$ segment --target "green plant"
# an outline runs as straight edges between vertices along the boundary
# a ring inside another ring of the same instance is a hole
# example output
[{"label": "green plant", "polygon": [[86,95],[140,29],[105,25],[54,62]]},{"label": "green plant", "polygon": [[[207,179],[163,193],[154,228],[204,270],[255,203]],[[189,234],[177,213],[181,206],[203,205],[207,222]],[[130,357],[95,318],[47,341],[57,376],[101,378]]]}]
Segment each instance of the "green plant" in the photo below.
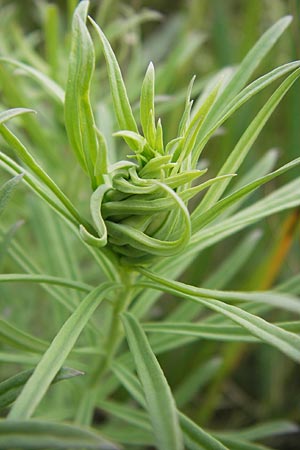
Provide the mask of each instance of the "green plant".
[{"label": "green plant", "polygon": [[[206,431],[177,408],[188,403],[197,384],[188,381],[174,398],[156,356],[192,341],[203,339],[244,343],[263,342],[271,345],[296,362],[300,361],[299,321],[292,319],[300,310],[298,299],[292,295],[299,278],[290,280],[283,288],[266,292],[220,290],[224,279],[241,267],[244,255],[258,240],[258,232],[251,233],[208,282],[208,286],[199,288],[177,280],[203,250],[273,213],[300,206],[300,182],[299,177],[262,199],[243,207],[243,203],[259,187],[300,164],[300,157],[272,172],[265,157],[228,192],[228,187],[273,111],[300,75],[299,61],[285,64],[247,84],[259,63],[276,42],[290,22],[290,17],[283,18],[264,34],[236,70],[226,77],[223,72],[211,78],[194,104],[191,99],[194,79],[190,84],[177,136],[165,143],[162,122],[155,117],[154,68],[150,63],[141,87],[139,122],[134,116],[116,57],[100,27],[91,18],[91,31],[100,42],[106,61],[113,106],[119,129],[114,135],[124,141],[121,152],[111,152],[109,131],[98,125],[92,105],[91,82],[95,68],[95,48],[86,24],[89,2],[81,1],[74,13],[68,73],[65,93],[58,83],[42,72],[22,62],[3,57],[0,63],[16,67],[41,86],[55,101],[54,114],[48,121],[55,121],[55,131],[61,139],[60,154],[49,155],[47,171],[37,161],[36,150],[47,136],[43,129],[41,135],[31,117],[33,111],[22,107],[0,113],[0,132],[9,151],[14,151],[19,162],[1,151],[0,166],[14,176],[1,187],[0,206],[3,210],[11,194],[22,182],[45,203],[34,205],[33,229],[43,244],[51,275],[43,272],[39,256],[35,260],[16,240],[17,227],[1,228],[2,240],[1,254],[9,253],[25,272],[0,275],[0,282],[40,283],[55,303],[56,332],[50,327],[52,342],[37,338],[2,318],[0,330],[2,342],[23,351],[11,361],[36,367],[10,377],[0,385],[0,406],[12,405],[5,420],[0,421],[0,448],[111,448],[154,445],[161,450],[190,449],[263,448],[253,441],[277,431],[278,424],[274,423],[267,431],[219,433]],[[215,177],[201,181],[207,171],[199,168],[199,159],[210,138],[230,116],[255,95],[284,76],[285,77],[249,125]],[[183,300],[158,321],[145,322],[162,292]],[[13,119],[23,120],[24,142],[33,137],[36,147],[32,153],[5,123]],[[65,124],[69,143],[85,175],[84,179],[63,153],[67,138],[60,126]],[[70,391],[60,390],[52,399],[46,395],[51,384],[69,378]],[[89,203],[91,220],[86,207],[87,199],[80,200],[80,188],[88,178],[91,191]],[[200,366],[200,373],[217,373],[219,365],[214,358],[210,359]],[[276,308],[283,310],[287,318],[273,323],[261,317],[270,317]],[[105,412],[109,422],[96,424],[92,417],[98,407]],[[63,177],[66,189],[61,189],[49,174],[52,170]],[[47,419],[47,401],[60,424]],[[82,251],[87,270],[79,266]],[[206,194],[200,200],[195,196],[208,187]],[[7,350],[2,356],[2,361],[10,361]],[[286,431],[293,425],[281,424]],[[73,188],[77,195],[67,195]]]}]

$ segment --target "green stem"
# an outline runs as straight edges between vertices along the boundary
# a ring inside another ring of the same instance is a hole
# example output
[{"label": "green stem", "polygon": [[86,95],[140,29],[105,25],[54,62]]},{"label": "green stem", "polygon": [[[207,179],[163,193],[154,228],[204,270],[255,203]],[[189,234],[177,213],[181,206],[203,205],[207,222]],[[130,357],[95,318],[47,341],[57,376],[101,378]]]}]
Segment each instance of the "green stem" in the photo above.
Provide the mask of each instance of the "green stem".
[{"label": "green stem", "polygon": [[121,276],[123,283],[123,290],[114,301],[114,304],[110,326],[105,341],[105,348],[103,353],[99,357],[96,364],[91,372],[89,381],[84,395],[80,403],[77,413],[76,422],[87,425],[91,423],[93,411],[101,393],[101,381],[107,373],[110,368],[115,355],[119,348],[124,336],[123,328],[120,319],[120,314],[125,311],[126,311],[132,300],[134,287],[133,287],[136,274],[131,269],[122,269]]}]

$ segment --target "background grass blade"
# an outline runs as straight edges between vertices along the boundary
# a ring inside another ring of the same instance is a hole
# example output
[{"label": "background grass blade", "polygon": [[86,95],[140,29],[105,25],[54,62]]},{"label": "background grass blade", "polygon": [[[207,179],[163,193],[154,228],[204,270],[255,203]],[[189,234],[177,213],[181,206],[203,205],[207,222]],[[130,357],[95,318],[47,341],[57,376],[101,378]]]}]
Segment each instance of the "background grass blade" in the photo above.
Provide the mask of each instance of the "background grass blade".
[{"label": "background grass blade", "polygon": [[20,174],[11,179],[5,183],[0,187],[0,215],[1,215],[13,192],[23,177],[23,176],[24,175]]}]

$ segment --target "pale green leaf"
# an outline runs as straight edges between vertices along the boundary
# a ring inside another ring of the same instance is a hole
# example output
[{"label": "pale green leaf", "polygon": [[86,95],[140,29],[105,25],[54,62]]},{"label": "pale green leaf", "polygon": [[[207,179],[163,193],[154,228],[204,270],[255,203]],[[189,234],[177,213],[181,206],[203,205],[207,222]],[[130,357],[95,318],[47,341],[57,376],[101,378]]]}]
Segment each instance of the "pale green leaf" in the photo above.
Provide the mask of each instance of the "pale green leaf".
[{"label": "pale green leaf", "polygon": [[266,31],[248,53],[238,68],[238,69],[212,108],[203,127],[202,132],[205,132],[223,112],[229,101],[231,101],[245,85],[255,70],[263,59],[274,45],[291,22],[291,16],[286,16],[281,19]]},{"label": "pale green leaf", "polygon": [[[261,186],[300,164],[300,158],[297,158],[273,172],[253,181],[245,186],[244,186],[216,203],[207,210],[202,211],[201,203],[193,212],[192,217],[192,223],[194,232],[198,231],[219,216],[225,210],[236,202],[240,200],[245,196],[252,192]],[[223,181],[227,183],[227,178]]]},{"label": "pale green leaf", "polygon": [[21,448],[24,450],[45,450],[50,449],[68,450],[71,448],[80,450],[84,448],[88,450],[117,450],[120,448],[103,439],[100,435],[91,430],[67,424],[58,423],[36,420],[25,420],[21,421],[17,420],[0,420],[0,448],[3,450],[9,450],[12,448]]},{"label": "pale green leaf", "polygon": [[210,434],[205,431],[194,422],[181,412],[180,415],[180,422],[184,435],[184,440],[187,446],[191,450],[229,450],[229,446],[228,448]]},{"label": "pale green leaf", "polygon": [[134,317],[128,313],[123,313],[122,318],[129,346],[134,360],[141,384],[142,384],[147,406],[157,443],[158,448],[162,450],[170,450],[183,449],[182,436],[180,431],[175,403],[168,384],[142,329]]},{"label": "pale green leaf", "polygon": [[[274,93],[259,112],[248,127],[227,159],[218,174],[219,175],[236,172],[244,160],[256,139],[273,112],[281,100],[299,76],[300,74],[300,69],[297,69],[278,87]],[[227,186],[230,180],[224,180],[223,182],[211,187],[200,204],[202,212],[203,212],[210,208],[220,198]]]},{"label": "pale green leaf", "polygon": [[272,345],[285,354],[296,361],[300,363],[300,337],[293,333],[284,330],[270,323],[259,317],[249,313],[235,306],[229,305],[212,297],[208,298],[203,297],[200,293],[201,289],[178,282],[165,279],[144,269],[139,270],[149,278],[155,282],[148,285],[149,287],[162,290],[183,298],[198,302],[204,306],[227,317],[247,330],[262,341]]},{"label": "pale green leaf", "polygon": [[[98,140],[93,113],[90,101],[90,87],[95,65],[95,60],[94,49],[92,41],[85,24],[89,2],[85,1],[79,3],[73,18],[72,33],[72,42],[69,65],[69,69],[65,100],[65,120],[68,136],[71,144],[80,163],[89,175],[94,190],[102,179],[102,173],[94,173],[94,171],[99,151]],[[105,157],[104,160],[104,165],[102,169],[106,169]]]},{"label": "pale green leaf", "polygon": [[[229,450],[223,446],[220,442],[201,428],[179,411],[177,411],[182,429],[185,443],[193,450]],[[139,403],[145,408],[145,400],[143,396],[142,388],[137,378],[120,363],[114,363],[113,368],[114,373],[122,384],[135,399]]]},{"label": "pale green leaf", "polygon": [[91,291],[93,287],[90,285],[76,281],[70,280],[64,278],[46,275],[39,274],[33,275],[35,274],[0,274],[0,284],[9,282],[36,283],[41,283],[52,284],[58,286],[63,286],[67,288],[70,288],[85,292],[87,293]]},{"label": "pale green leaf", "polygon": [[[75,207],[69,199],[52,179],[45,171],[37,162],[21,142],[6,126],[1,124],[0,127],[0,133],[6,141],[13,149],[16,153],[19,158],[29,167],[42,183],[47,186],[57,199],[66,209],[74,219],[78,221],[79,223],[86,222],[80,215]],[[27,173],[24,177],[24,180],[28,178]],[[5,160],[9,161],[8,158]]]},{"label": "pale green leaf", "polygon": [[29,379],[10,412],[9,418],[14,420],[27,419],[31,416],[46,392],[53,379],[63,364],[68,355],[71,351],[82,331],[88,322],[92,315],[103,299],[112,289],[117,289],[117,285],[107,282],[94,289],[79,305],[60,330],[43,356],[36,368],[33,374]]},{"label": "pale green leaf", "polygon": [[[118,121],[119,127],[122,130],[127,130],[138,134],[138,130],[128,98],[121,71],[114,53],[108,41],[99,26],[90,17],[90,20],[100,40],[103,50],[107,65],[108,74],[110,83],[111,92],[116,116]],[[135,142],[130,139],[126,138],[131,147],[138,151],[139,147]]]},{"label": "pale green leaf", "polygon": [[2,124],[13,118],[23,114],[34,113],[35,113],[35,111],[31,109],[23,108],[15,108],[4,111],[3,110],[0,114],[0,124]]},{"label": "pale green leaf", "polygon": [[205,144],[217,129],[236,111],[245,103],[262,90],[284,75],[298,68],[300,64],[299,61],[289,63],[285,64],[274,69],[268,73],[256,79],[247,86],[237,95],[231,100],[219,118],[208,131],[205,125],[204,125],[199,134],[199,141],[195,152],[198,158]]},{"label": "pale green leaf", "polygon": [[[259,342],[259,340],[250,334],[246,330],[239,326],[219,324],[194,323],[172,322],[165,321],[161,323],[147,323],[143,324],[143,328],[146,332],[188,336],[193,336],[198,338],[215,340],[219,341],[253,342]],[[288,322],[276,323],[275,325],[285,330],[291,331],[296,333],[300,333],[300,321]]]},{"label": "pale green leaf", "polygon": [[[155,117],[154,110],[154,82],[155,78],[154,69],[153,63],[151,62],[148,67],[142,86],[141,90],[140,103],[140,115],[141,123],[144,134],[145,137],[152,148],[155,148],[155,141],[156,131],[155,126],[153,127],[153,118]],[[152,110],[152,116],[150,113]]]},{"label": "pale green leaf", "polygon": [[[34,369],[30,369],[19,373],[5,380],[0,383],[0,409],[5,408],[15,401],[19,394],[22,388],[32,374]],[[67,367],[63,367],[57,374],[51,383],[53,384],[59,381],[64,380],[75,377],[84,375],[83,372]]]},{"label": "pale green leaf", "polygon": [[[258,201],[252,205],[238,212],[231,217],[221,221],[217,224],[213,224],[201,230],[193,235],[185,251],[185,256],[194,254],[216,243],[258,221],[273,214],[298,206],[300,203],[300,179],[298,178],[271,193],[263,199]],[[169,264],[179,264],[175,261]]]}]

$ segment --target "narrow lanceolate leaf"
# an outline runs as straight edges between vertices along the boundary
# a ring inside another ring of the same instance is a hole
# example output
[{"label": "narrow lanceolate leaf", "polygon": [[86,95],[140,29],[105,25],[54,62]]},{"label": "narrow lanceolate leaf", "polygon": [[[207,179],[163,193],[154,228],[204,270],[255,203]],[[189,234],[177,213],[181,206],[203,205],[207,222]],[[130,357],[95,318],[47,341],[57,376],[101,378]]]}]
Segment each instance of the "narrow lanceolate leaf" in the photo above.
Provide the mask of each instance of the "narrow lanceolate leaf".
[{"label": "narrow lanceolate leaf", "polygon": [[[184,441],[190,450],[228,450],[227,447],[223,446],[218,440],[205,431],[179,411],[177,411],[183,435]],[[130,372],[120,363],[114,363],[113,368],[114,373],[120,382],[140,405],[147,408],[144,398],[141,385],[135,376]]]},{"label": "narrow lanceolate leaf", "polygon": [[0,187],[0,216],[3,211],[11,196],[16,187],[21,180],[23,176],[22,174],[16,176],[8,181]]},{"label": "narrow lanceolate leaf", "polygon": [[231,217],[210,226],[206,227],[193,235],[187,248],[185,255],[189,254],[193,254],[218,242],[246,227],[264,218],[281,211],[299,206],[300,204],[300,178],[296,178],[296,179],[275,191],[261,200],[246,208],[240,211]]},{"label": "narrow lanceolate leaf", "polygon": [[215,100],[219,90],[220,84],[217,84],[209,93],[199,108],[195,113],[183,137],[182,149],[178,159],[178,163],[190,155],[193,151],[199,131],[205,119]]},{"label": "narrow lanceolate leaf", "polygon": [[98,434],[91,430],[73,426],[66,424],[56,423],[45,421],[32,420],[20,421],[0,420],[0,448],[3,450],[9,450],[13,448],[21,448],[24,450],[43,450],[52,449],[63,450],[76,449],[80,450],[83,448],[89,450],[117,450],[120,448],[106,441]]},{"label": "narrow lanceolate leaf", "polygon": [[81,291],[86,292],[91,292],[92,286],[79,282],[58,277],[51,276],[39,274],[0,274],[0,283],[13,282],[19,282],[40,283],[51,284],[59,286],[62,286]]},{"label": "narrow lanceolate leaf", "polygon": [[15,420],[24,419],[28,419],[34,412],[39,403],[47,391],[48,388],[74,346],[79,336],[94,312],[104,298],[113,288],[116,289],[117,285],[107,282],[95,289],[82,301],[60,330],[37,366],[34,372],[25,385],[21,393],[10,412],[9,418]]},{"label": "narrow lanceolate leaf", "polygon": [[179,413],[181,426],[184,433],[184,439],[185,443],[190,450],[229,450],[229,448],[225,447],[222,443],[205,431],[194,422],[182,413]]},{"label": "narrow lanceolate leaf", "polygon": [[[281,84],[253,120],[242,136],[222,167],[218,175],[223,175],[227,173],[235,173],[241,165],[259,134],[275,109],[281,100],[291,87],[300,75],[300,69],[298,68],[285,80]],[[203,212],[210,208],[222,195],[230,181],[229,179],[212,186],[205,196],[201,204],[201,210]]]},{"label": "narrow lanceolate leaf", "polygon": [[[30,369],[19,373],[0,383],[0,410],[6,407],[15,401],[19,394],[22,388],[32,374],[34,369]],[[83,372],[70,368],[65,367],[61,369],[57,374],[53,380],[52,384],[57,382],[63,380],[83,375]]]},{"label": "narrow lanceolate leaf", "polygon": [[[156,128],[155,130],[154,120],[150,120],[150,118],[154,119],[155,115],[154,102],[154,67],[151,61],[148,67],[142,86],[141,92],[140,103],[140,115],[141,123],[144,135],[147,140],[152,148],[155,148]],[[152,115],[150,114],[152,110]]]},{"label": "narrow lanceolate leaf", "polygon": [[[235,325],[213,324],[181,322],[163,322],[161,323],[147,323],[143,325],[143,329],[148,332],[168,334],[187,336],[192,336],[200,338],[233,342],[231,341],[244,342],[259,342],[259,340],[248,332],[244,328]],[[287,330],[299,333],[300,331],[300,321],[293,321],[291,322],[285,322],[276,324],[277,326]]]},{"label": "narrow lanceolate leaf", "polygon": [[191,336],[203,339],[209,339],[219,341],[231,342],[235,341],[240,342],[257,342],[258,340],[247,332],[246,330],[240,327],[236,326],[209,324],[182,322],[163,322],[161,323],[144,323],[143,328],[146,332],[168,334],[174,335]]},{"label": "narrow lanceolate leaf", "polygon": [[2,124],[15,117],[23,114],[34,113],[35,113],[35,111],[31,109],[23,108],[14,108],[1,112],[0,115],[0,124]]},{"label": "narrow lanceolate leaf", "polygon": [[236,111],[244,104],[257,94],[262,90],[281,77],[292,71],[296,70],[300,65],[300,61],[295,61],[290,63],[285,64],[274,69],[268,73],[262,76],[255,80],[244,88],[241,92],[232,99],[226,107],[219,119],[213,123],[212,127],[208,131],[206,128],[205,132],[200,131],[199,135],[199,141],[196,152],[199,156],[205,144],[215,131]]},{"label": "narrow lanceolate leaf", "polygon": [[253,48],[249,52],[244,59],[236,72],[214,105],[209,114],[201,131],[205,133],[219,117],[227,106],[229,101],[231,101],[245,85],[259,64],[274,45],[290,23],[291,21],[291,16],[286,16],[281,19],[265,32],[263,36],[259,39]]},{"label": "narrow lanceolate leaf", "polygon": [[[31,169],[41,182],[49,188],[54,195],[64,206],[75,219],[80,223],[84,221],[72,203],[53,180],[39,164],[30,153],[27,149],[17,137],[4,125],[0,123],[0,133],[5,140],[11,147],[15,152],[20,159]],[[1,156],[9,165],[10,159],[1,154]],[[24,180],[31,178],[29,173],[24,175]],[[36,188],[40,187],[34,183],[30,183],[31,186]],[[18,165],[12,161],[13,166],[12,168],[18,167]]]},{"label": "narrow lanceolate leaf", "polygon": [[[131,109],[121,71],[114,53],[108,41],[99,26],[91,19],[90,19],[100,39],[106,61],[111,90],[112,97],[116,116],[118,121],[119,127],[122,130],[126,130],[138,133],[138,128]],[[139,146],[128,138],[125,139],[127,140],[133,149],[139,150]]]},{"label": "narrow lanceolate leaf", "polygon": [[[300,303],[298,298],[293,296],[282,293],[280,294],[271,291],[267,292],[251,291],[252,292],[244,291],[225,291],[201,288],[177,282],[177,287],[190,294],[204,298],[221,300],[227,303],[236,303],[245,302],[260,303],[270,305],[273,307],[278,307],[293,312],[300,313]],[[149,272],[147,270],[145,273],[143,268],[141,272],[149,276]],[[150,276],[153,276],[152,272]]]},{"label": "narrow lanceolate leaf", "polygon": [[179,426],[176,406],[168,384],[155,356],[141,327],[133,316],[128,313],[123,313],[122,318],[127,338],[131,353],[134,359],[139,378],[142,385],[150,418],[157,443],[159,450],[183,450],[183,444],[182,435]]},{"label": "narrow lanceolate leaf", "polygon": [[273,172],[260,178],[255,180],[239,189],[230,195],[224,198],[203,213],[201,213],[201,208],[196,208],[192,216],[193,231],[197,231],[212,221],[228,208],[233,205],[238,201],[244,198],[245,196],[254,191],[261,186],[300,164],[300,158],[298,158],[285,165]]},{"label": "narrow lanceolate leaf", "polygon": [[238,307],[227,304],[212,298],[206,299],[201,295],[195,295],[197,288],[178,282],[165,279],[144,269],[140,269],[143,274],[155,282],[149,283],[149,287],[162,290],[165,292],[197,302],[210,309],[223,315],[249,331],[249,333],[255,336],[262,341],[267,343],[273,346],[294,360],[300,363],[300,337],[293,333],[289,332],[269,323],[263,319],[247,312]]},{"label": "narrow lanceolate leaf", "polygon": [[68,136],[71,144],[82,167],[86,170],[90,177],[93,188],[97,187],[97,181],[95,177],[102,181],[101,175],[106,172],[106,157],[103,158],[104,166],[100,168],[104,173],[94,173],[96,162],[99,158],[98,152],[99,150],[98,141],[94,118],[90,101],[90,86],[94,70],[95,60],[94,49],[92,41],[85,24],[87,14],[88,2],[83,0],[78,6],[74,15],[72,33],[72,44],[70,56],[68,79],[65,100],[65,119]]}]

